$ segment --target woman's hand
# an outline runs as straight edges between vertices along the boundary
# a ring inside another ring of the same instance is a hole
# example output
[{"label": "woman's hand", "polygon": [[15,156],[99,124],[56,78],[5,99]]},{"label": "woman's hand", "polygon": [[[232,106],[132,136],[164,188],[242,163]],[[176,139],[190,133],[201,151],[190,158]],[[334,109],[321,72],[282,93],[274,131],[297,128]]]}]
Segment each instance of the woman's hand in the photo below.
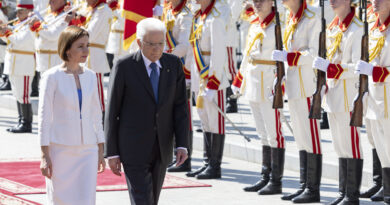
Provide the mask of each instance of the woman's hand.
[{"label": "woman's hand", "polygon": [[99,146],[98,155],[98,173],[100,173],[104,172],[106,165],[106,163],[104,157],[104,153],[103,155],[104,151],[104,145],[105,144],[101,143],[97,146]]},{"label": "woman's hand", "polygon": [[43,157],[42,155],[41,161],[40,168],[42,175],[50,179],[51,179],[52,175],[52,165],[50,157],[48,155],[44,155]]}]

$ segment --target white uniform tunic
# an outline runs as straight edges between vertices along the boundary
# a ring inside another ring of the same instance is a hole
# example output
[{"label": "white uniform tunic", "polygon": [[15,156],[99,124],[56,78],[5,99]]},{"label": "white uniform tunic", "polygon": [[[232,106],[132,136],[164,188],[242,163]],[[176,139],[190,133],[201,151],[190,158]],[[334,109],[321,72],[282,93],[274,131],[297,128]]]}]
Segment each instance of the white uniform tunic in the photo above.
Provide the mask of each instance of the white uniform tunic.
[{"label": "white uniform tunic", "polygon": [[324,109],[328,112],[330,128],[332,134],[333,144],[336,152],[340,158],[347,158],[362,159],[363,157],[360,140],[360,128],[349,126],[354,99],[358,92],[356,84],[358,83],[358,75],[354,73],[354,68],[361,55],[361,38],[363,34],[363,23],[355,16],[355,12],[353,9],[342,22],[337,16],[332,22],[327,30],[327,40],[328,50],[327,58],[331,61],[327,71],[327,80],[328,90],[324,99]]},{"label": "white uniform tunic", "polygon": [[5,55],[4,68],[4,74],[8,74],[10,79],[13,94],[16,99],[19,103],[26,104],[30,103],[29,99],[31,91],[32,78],[33,78],[35,71],[35,62],[34,55],[35,51],[34,46],[34,36],[30,30],[29,25],[25,25],[20,28],[14,30],[10,36],[2,39],[7,43],[7,47]]},{"label": "white uniform tunic", "polygon": [[[112,18],[110,34],[109,35],[106,50],[106,52],[114,55],[114,60],[113,62],[115,63],[117,59],[129,53],[123,49],[123,39],[125,20],[120,13],[122,13],[122,9],[116,9],[111,13],[113,14]],[[120,6],[124,3],[119,2]]]}]

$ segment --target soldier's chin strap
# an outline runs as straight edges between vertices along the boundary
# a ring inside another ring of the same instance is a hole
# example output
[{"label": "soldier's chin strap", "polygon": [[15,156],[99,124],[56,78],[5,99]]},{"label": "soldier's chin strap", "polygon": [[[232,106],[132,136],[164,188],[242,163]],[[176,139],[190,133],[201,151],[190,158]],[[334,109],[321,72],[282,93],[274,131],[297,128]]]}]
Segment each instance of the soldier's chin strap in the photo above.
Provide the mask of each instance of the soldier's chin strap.
[{"label": "soldier's chin strap", "polygon": [[243,136],[245,140],[247,140],[249,142],[251,141],[249,137],[247,136],[235,125],[219,107],[213,99],[212,102],[212,103],[214,106],[223,117],[229,121],[229,122],[233,127],[233,128],[239,132],[239,134]]}]

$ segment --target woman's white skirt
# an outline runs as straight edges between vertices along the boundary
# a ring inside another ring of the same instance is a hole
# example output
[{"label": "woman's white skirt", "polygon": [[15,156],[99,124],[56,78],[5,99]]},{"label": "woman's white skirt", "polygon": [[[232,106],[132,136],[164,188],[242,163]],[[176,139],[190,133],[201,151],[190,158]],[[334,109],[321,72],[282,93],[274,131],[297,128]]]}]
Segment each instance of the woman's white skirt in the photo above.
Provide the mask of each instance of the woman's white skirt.
[{"label": "woman's white skirt", "polygon": [[49,148],[49,152],[53,168],[52,178],[50,179],[46,178],[46,187],[48,204],[59,205],[94,205],[96,200],[96,186],[98,163],[98,145],[91,145],[71,146],[55,144],[50,144]]}]

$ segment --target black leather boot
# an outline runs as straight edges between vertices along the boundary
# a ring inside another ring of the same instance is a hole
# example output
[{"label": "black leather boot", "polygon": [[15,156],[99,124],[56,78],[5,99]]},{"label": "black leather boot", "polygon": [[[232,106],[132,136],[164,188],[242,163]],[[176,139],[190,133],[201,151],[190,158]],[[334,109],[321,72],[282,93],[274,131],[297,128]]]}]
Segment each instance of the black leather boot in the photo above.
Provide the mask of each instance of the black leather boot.
[{"label": "black leather boot", "polygon": [[223,135],[212,133],[211,155],[209,166],[202,172],[195,177],[198,179],[217,179],[221,178],[221,166],[223,154],[225,138],[225,135]]},{"label": "black leather boot", "polygon": [[372,196],[370,197],[371,201],[373,201],[377,202],[385,200],[383,198],[384,193],[383,186],[382,186],[378,192]]},{"label": "black leather boot", "polygon": [[322,119],[320,123],[320,129],[329,129],[329,124],[327,114],[324,110],[322,113]]},{"label": "black leather boot", "polygon": [[186,172],[191,171],[191,159],[192,151],[193,137],[193,133],[191,130],[189,133],[189,147],[187,149],[188,153],[188,157],[185,162],[181,165],[177,167],[176,166],[175,164],[167,169],[168,172]]},{"label": "black leather boot", "polygon": [[251,192],[256,192],[261,189],[268,184],[270,178],[271,166],[271,147],[269,146],[262,146],[262,162],[261,179],[254,184],[243,188],[244,191]]},{"label": "black leather boot", "polygon": [[370,198],[380,190],[382,186],[382,169],[380,161],[376,151],[376,149],[372,149],[373,161],[373,180],[374,184],[371,188],[364,192],[360,194],[360,198]]},{"label": "black leather boot", "polygon": [[300,169],[300,185],[297,191],[294,193],[281,197],[282,200],[291,200],[302,193],[306,187],[307,171],[307,152],[303,150],[299,151]]},{"label": "black leather boot", "polygon": [[359,201],[360,189],[362,179],[363,161],[362,159],[355,159],[349,158],[347,161],[347,175],[346,192],[345,196],[343,200],[340,204],[341,205],[359,205]]},{"label": "black leather boot", "polygon": [[271,171],[270,180],[268,184],[258,192],[258,194],[263,195],[269,195],[278,194],[282,193],[282,179],[284,170],[285,150],[285,149],[276,148],[272,148],[271,151]]},{"label": "black leather boot", "polygon": [[[237,99],[230,98],[231,95],[233,95],[233,93],[230,86],[227,88],[226,89],[226,113],[236,113],[238,112]],[[232,82],[232,81],[229,81],[231,86]]]},{"label": "black leather boot", "polygon": [[203,161],[204,165],[198,169],[194,171],[186,173],[186,176],[189,177],[194,177],[202,172],[208,167],[210,158],[211,148],[211,138],[212,133],[208,132],[204,132],[203,137],[204,142],[203,147]]},{"label": "black leather boot", "polygon": [[10,128],[6,130],[13,133],[31,133],[32,131],[32,116],[33,118],[32,108],[31,104],[20,104],[20,109],[22,118],[21,119],[21,123],[16,127]]},{"label": "black leather boot", "polygon": [[3,75],[3,83],[0,88],[0,91],[6,91],[11,90],[11,84],[9,80],[8,75]]},{"label": "black leather boot", "polygon": [[307,180],[306,187],[303,193],[296,197],[291,200],[295,203],[308,203],[319,202],[320,200],[320,185],[322,173],[322,155],[320,154],[307,153]]},{"label": "black leather boot", "polygon": [[17,104],[18,118],[18,123],[14,126],[6,129],[6,131],[12,132],[11,131],[11,130],[16,129],[20,126],[21,126],[22,119],[22,115],[20,105],[21,104],[17,101],[16,100]]},{"label": "black leather boot", "polygon": [[390,204],[390,168],[387,167],[382,169],[383,183],[383,192],[384,200],[385,204]]},{"label": "black leather boot", "polygon": [[338,204],[344,199],[346,191],[347,169],[347,158],[339,158],[339,197],[337,198],[328,205],[336,205]]}]

